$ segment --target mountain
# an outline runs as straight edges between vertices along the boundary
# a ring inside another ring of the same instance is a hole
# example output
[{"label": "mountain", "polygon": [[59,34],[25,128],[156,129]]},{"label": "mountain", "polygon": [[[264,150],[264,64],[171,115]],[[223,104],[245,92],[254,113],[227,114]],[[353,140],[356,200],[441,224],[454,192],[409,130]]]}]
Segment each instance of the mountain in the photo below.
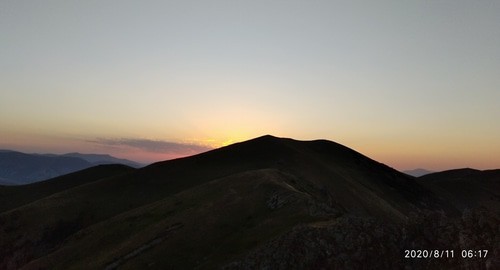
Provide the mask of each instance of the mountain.
[{"label": "mountain", "polygon": [[0,151],[0,184],[7,185],[19,185],[32,183],[48,179],[81,170],[101,164],[123,164],[132,167],[140,167],[140,164],[128,160],[118,159],[108,155],[100,155],[72,153],[63,155],[45,154],[47,155],[33,154],[27,154],[19,152],[6,150]]},{"label": "mountain", "polygon": [[418,177],[423,176],[434,172],[425,169],[419,168],[417,169],[403,171],[403,173],[416,177]]},{"label": "mountain", "polygon": [[[0,214],[0,269],[221,269],[405,269],[477,269],[500,266],[494,255],[483,259],[459,259],[461,249],[489,249],[490,255],[500,251],[498,236],[498,209],[487,212],[472,209],[465,214],[436,188],[421,184],[421,180],[404,174],[337,143],[325,140],[303,141],[273,137],[268,135],[189,157],[156,163],[143,168],[119,170],[101,178],[96,170],[88,178],[81,171],[46,183],[46,190],[4,209]],[[438,260],[404,259],[404,249],[431,249],[455,249],[456,258]],[[14,192],[32,194],[42,189],[29,185],[20,187]],[[2,196],[18,197],[10,190],[5,190]],[[82,182],[77,185],[68,185],[78,178]],[[470,197],[468,203],[475,204],[476,197]],[[450,189],[451,196],[462,196]],[[491,182],[498,183],[496,175]]]},{"label": "mountain", "polygon": [[0,213],[28,204],[42,198],[47,197],[58,192],[78,186],[90,183],[98,180],[123,174],[135,170],[132,168],[124,165],[116,164],[111,165],[100,165],[51,179],[30,184],[24,185],[0,186]]},{"label": "mountain", "polygon": [[0,178],[0,185],[16,185],[16,183],[10,180],[2,178]]},{"label": "mountain", "polygon": [[500,170],[487,170],[483,171],[466,168],[464,169],[459,169],[430,174],[418,178],[418,182],[437,193],[445,200],[452,203],[457,208],[463,210],[473,207],[487,209],[493,211],[500,208]]},{"label": "mountain", "polygon": [[105,154],[92,154],[72,153],[68,153],[61,156],[80,158],[89,162],[93,164],[94,165],[115,164],[122,164],[131,167],[136,168],[143,167],[144,165],[136,162],[125,159],[121,159]]},{"label": "mountain", "polygon": [[17,184],[26,184],[31,183],[80,170],[91,167],[92,164],[82,159],[73,157],[51,156],[45,156],[32,154],[28,154],[12,151],[2,151],[0,154],[0,177],[10,182]]}]

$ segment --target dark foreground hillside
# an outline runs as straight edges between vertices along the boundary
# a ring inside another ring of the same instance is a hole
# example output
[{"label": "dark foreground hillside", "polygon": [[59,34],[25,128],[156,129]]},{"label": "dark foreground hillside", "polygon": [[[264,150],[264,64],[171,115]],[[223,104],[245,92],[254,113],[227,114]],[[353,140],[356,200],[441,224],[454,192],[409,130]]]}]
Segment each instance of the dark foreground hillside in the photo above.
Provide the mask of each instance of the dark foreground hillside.
[{"label": "dark foreground hillside", "polygon": [[[491,187],[497,187],[500,180],[498,171],[488,172],[487,200],[483,200],[480,175],[474,177],[474,195],[459,203],[463,188],[453,189],[454,181],[445,175],[427,175],[434,178],[432,183],[400,173],[341,145],[328,141],[299,141],[266,136],[187,158],[157,163],[141,169],[114,168],[101,176],[83,171],[58,180],[53,192],[48,192],[51,186],[46,184],[41,192],[36,192],[37,188],[26,189],[26,194],[41,194],[6,208],[0,214],[0,269],[406,269],[500,269],[498,189],[492,191]],[[425,259],[405,258],[405,250],[427,249],[454,250],[453,258]],[[487,258],[462,259],[461,250],[488,250]],[[12,196],[9,190],[1,190],[3,196]],[[467,189],[467,180],[462,180],[460,186]],[[66,184],[89,178],[77,185]]]}]

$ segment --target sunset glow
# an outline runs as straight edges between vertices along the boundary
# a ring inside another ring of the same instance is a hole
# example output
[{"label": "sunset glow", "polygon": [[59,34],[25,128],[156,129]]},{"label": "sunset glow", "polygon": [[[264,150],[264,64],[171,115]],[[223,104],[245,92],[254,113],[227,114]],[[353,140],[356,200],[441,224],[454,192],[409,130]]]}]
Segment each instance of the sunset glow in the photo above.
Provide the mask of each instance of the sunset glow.
[{"label": "sunset glow", "polygon": [[500,23],[499,2],[450,1],[407,1],[381,4],[372,2],[302,1],[152,1],[141,2],[122,1],[53,1],[49,3],[16,1],[3,1],[0,5],[0,148],[39,153],[63,153],[68,152],[103,153],[147,163],[195,154],[267,134],[304,140],[326,139],[338,142],[397,169],[425,168],[435,170],[468,167],[483,169],[500,167],[500,89]]}]

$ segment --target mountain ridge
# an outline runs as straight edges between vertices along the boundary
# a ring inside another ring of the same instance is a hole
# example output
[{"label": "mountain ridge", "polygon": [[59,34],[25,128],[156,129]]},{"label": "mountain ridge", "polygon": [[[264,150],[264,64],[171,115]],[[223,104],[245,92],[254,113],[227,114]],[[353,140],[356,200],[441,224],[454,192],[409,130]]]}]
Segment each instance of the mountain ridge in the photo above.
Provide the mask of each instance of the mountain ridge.
[{"label": "mountain ridge", "polygon": [[0,179],[4,185],[19,185],[28,184],[49,179],[55,177],[85,169],[98,165],[111,164],[123,164],[132,167],[140,167],[143,165],[138,163],[124,159],[120,159],[107,155],[70,153],[61,155],[51,154],[29,154],[11,150],[0,150]]},{"label": "mountain ridge", "polygon": [[420,177],[428,174],[435,173],[432,171],[421,168],[417,168],[417,169],[408,170],[404,170],[403,173],[416,177]]},{"label": "mountain ridge", "polygon": [[[291,248],[296,241],[311,247],[302,263],[304,269],[327,268],[348,268],[349,264],[384,265],[400,268],[411,262],[415,269],[425,269],[427,261],[406,261],[400,256],[401,250],[410,246],[423,248],[430,244],[436,247],[444,247],[442,243],[464,243],[473,248],[473,244],[443,238],[451,233],[441,231],[446,228],[454,235],[471,222],[462,224],[460,206],[446,201],[447,195],[432,186],[423,185],[421,180],[404,174],[337,143],[324,140],[304,141],[264,136],[251,140],[235,144],[193,156],[155,163],[139,169],[132,169],[118,174],[62,189],[0,213],[0,269],[31,269],[46,268],[55,269],[120,267],[138,269],[146,268],[209,269],[224,267],[231,269],[254,269],[252,262],[263,262],[259,267],[273,269],[280,265],[287,265],[292,268],[290,257],[302,257],[300,249]],[[373,255],[374,250],[381,249],[375,244],[383,238],[393,256],[382,258]],[[429,224],[431,238],[423,238],[421,224]],[[497,248],[489,237],[482,240],[493,252]],[[434,268],[443,268],[448,261],[432,261]],[[492,233],[490,227],[482,227],[485,238]],[[431,227],[444,222],[452,222],[448,227]],[[493,175],[492,180],[493,185],[500,179]],[[477,196],[473,196],[466,203],[473,203]],[[320,239],[329,239],[325,245]],[[359,244],[362,250],[354,248]]]}]

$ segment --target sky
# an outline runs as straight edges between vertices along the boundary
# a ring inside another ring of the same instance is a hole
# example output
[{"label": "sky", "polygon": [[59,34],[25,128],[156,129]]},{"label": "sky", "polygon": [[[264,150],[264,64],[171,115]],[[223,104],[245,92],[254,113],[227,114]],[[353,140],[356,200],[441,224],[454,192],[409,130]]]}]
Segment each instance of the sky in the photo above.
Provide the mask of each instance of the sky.
[{"label": "sky", "polygon": [[147,163],[189,155],[267,134],[304,140],[328,139],[345,145],[399,170],[423,167],[432,170],[471,167],[479,169],[500,168],[500,1],[439,0],[393,1],[251,0],[154,1],[100,0],[70,1],[1,0],[0,8],[0,148],[39,153],[106,153]]}]

